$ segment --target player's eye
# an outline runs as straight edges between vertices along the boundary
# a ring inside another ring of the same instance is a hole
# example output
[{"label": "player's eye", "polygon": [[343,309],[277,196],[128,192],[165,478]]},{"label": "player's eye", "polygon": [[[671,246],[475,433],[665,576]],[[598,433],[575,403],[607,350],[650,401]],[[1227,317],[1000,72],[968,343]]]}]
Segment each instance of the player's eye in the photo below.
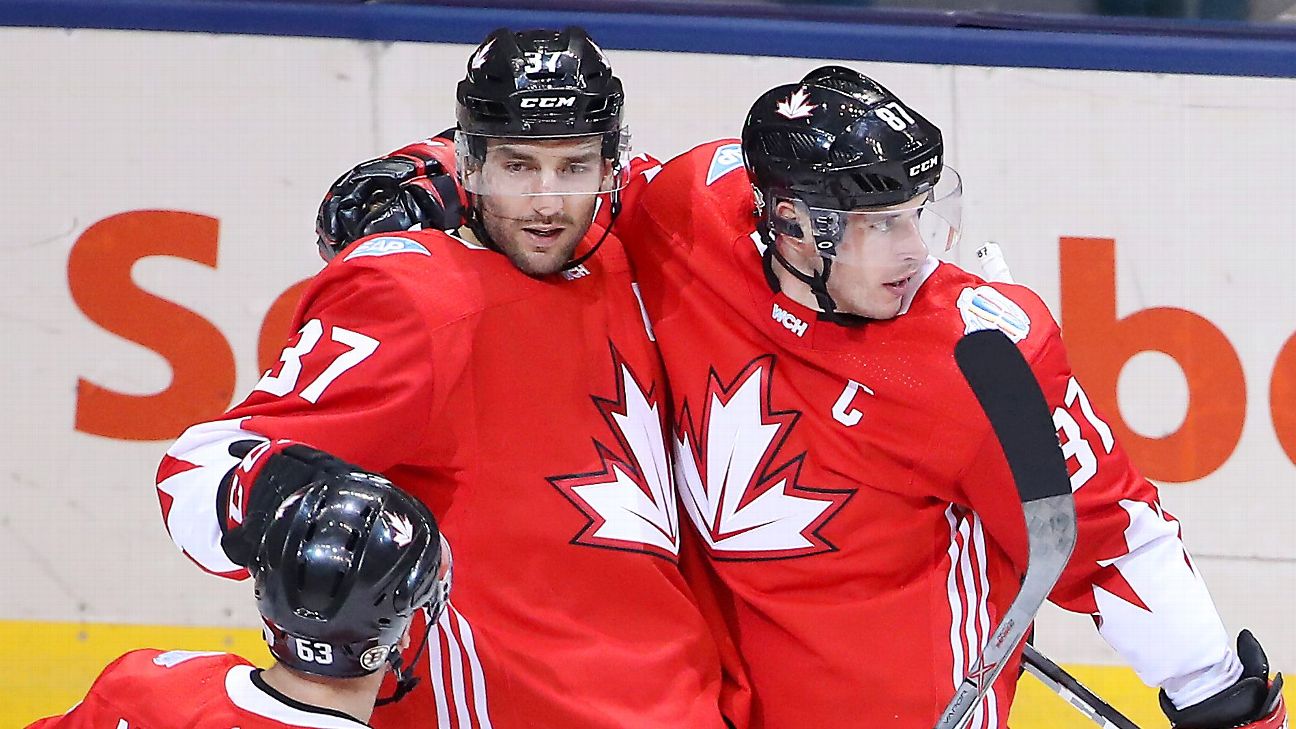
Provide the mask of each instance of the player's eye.
[{"label": "player's eye", "polygon": [[898,216],[890,215],[885,216],[880,216],[871,221],[868,227],[870,231],[880,233],[885,233],[890,231],[896,223]]},{"label": "player's eye", "polygon": [[519,173],[527,171],[529,167],[526,163],[519,160],[510,160],[504,164],[506,171],[513,173]]},{"label": "player's eye", "polygon": [[569,175],[584,175],[590,170],[590,166],[585,163],[573,163],[568,166],[567,171]]}]

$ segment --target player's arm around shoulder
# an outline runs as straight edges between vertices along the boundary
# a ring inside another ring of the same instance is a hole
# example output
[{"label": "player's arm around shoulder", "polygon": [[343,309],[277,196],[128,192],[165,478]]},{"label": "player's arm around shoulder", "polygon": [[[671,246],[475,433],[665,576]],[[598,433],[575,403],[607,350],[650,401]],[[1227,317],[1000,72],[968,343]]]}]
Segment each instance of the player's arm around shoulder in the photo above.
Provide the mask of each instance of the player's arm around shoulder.
[{"label": "player's arm around shoulder", "polygon": [[205,571],[235,579],[246,578],[245,555],[230,555],[221,540],[247,507],[248,494],[233,488],[235,470],[242,464],[249,479],[256,479],[264,462],[299,444],[314,450],[303,473],[313,473],[327,460],[320,452],[379,471],[399,461],[413,447],[429,417],[427,403],[434,381],[428,339],[439,312],[427,294],[431,252],[416,239],[425,233],[367,238],[326,267],[308,286],[294,316],[291,331],[276,363],[266,371],[243,401],[217,419],[191,426],[170,446],[157,471],[156,486],[165,526],[176,545]]},{"label": "player's arm around shoulder", "polygon": [[633,260],[663,252],[652,250],[654,246],[691,246],[694,242],[695,216],[712,214],[710,200],[742,198],[746,193],[734,197],[726,188],[732,184],[748,185],[739,142],[735,139],[723,139],[700,145],[656,166],[644,163],[641,174],[635,175],[625,197],[626,203],[614,230],[624,243]]}]

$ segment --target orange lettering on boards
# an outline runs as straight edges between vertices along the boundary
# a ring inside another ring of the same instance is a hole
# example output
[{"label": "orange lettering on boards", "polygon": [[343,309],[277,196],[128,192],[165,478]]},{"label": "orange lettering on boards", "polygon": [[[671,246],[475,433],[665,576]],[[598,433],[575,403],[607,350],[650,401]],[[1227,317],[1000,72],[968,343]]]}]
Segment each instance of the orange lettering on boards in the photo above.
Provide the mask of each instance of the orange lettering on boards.
[{"label": "orange lettering on boards", "polygon": [[311,279],[305,279],[288,288],[273,302],[264,319],[258,337],[257,361],[259,372],[265,373],[277,364],[284,344],[294,332],[291,326],[296,307]]},{"label": "orange lettering on boards", "polygon": [[1296,465],[1296,335],[1292,335],[1285,343],[1280,351],[1275,364],[1270,385],[1270,406],[1273,425],[1280,444],[1288,459]]},{"label": "orange lettering on boards", "polygon": [[215,268],[218,248],[218,220],[198,214],[168,211],[132,211],[111,216],[92,225],[76,241],[68,258],[68,281],[72,297],[82,312],[105,330],[150,349],[167,360],[173,375],[166,389],[151,395],[123,394],[78,377],[75,419],[75,429],[99,436],[129,440],[166,440],[176,437],[189,425],[218,415],[229,406],[235,388],[235,362],[230,346],[216,327],[192,311],[138,288],[130,277],[135,262],[149,256],[176,256]]},{"label": "orange lettering on boards", "polygon": [[[1140,310],[1117,319],[1115,248],[1114,239],[1065,237],[1060,238],[1061,324],[1076,375],[1141,470],[1149,478],[1171,482],[1185,482],[1203,478],[1218,469],[1233,453],[1241,437],[1246,407],[1245,379],[1239,357],[1223,333],[1203,317],[1183,309],[1162,306]],[[1187,415],[1178,430],[1162,438],[1151,438],[1132,432],[1121,415],[1117,398],[1117,382],[1121,369],[1137,353],[1156,350],[1173,358],[1182,370],[1189,392]]]}]

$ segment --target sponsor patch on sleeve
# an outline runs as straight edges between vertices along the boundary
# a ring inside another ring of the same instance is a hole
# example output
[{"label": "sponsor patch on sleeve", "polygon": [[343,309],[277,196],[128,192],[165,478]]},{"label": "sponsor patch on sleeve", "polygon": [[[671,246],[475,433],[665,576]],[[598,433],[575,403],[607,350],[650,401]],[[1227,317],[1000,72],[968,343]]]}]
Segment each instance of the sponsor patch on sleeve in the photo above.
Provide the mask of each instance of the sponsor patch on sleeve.
[{"label": "sponsor patch on sleeve", "polygon": [[707,175],[705,183],[708,187],[721,177],[730,172],[743,166],[743,160],[740,144],[734,143],[720,146],[715,151]]},{"label": "sponsor patch on sleeve", "polygon": [[427,256],[432,254],[421,244],[409,238],[390,236],[385,236],[365,241],[345,255],[344,261],[362,257],[376,257],[402,253],[416,253]]},{"label": "sponsor patch on sleeve", "polygon": [[977,331],[998,329],[1008,336],[1013,342],[1019,342],[1028,336],[1030,328],[1030,319],[1023,309],[1006,296],[990,286],[979,286],[975,288],[964,288],[956,302],[965,325],[965,334]]}]

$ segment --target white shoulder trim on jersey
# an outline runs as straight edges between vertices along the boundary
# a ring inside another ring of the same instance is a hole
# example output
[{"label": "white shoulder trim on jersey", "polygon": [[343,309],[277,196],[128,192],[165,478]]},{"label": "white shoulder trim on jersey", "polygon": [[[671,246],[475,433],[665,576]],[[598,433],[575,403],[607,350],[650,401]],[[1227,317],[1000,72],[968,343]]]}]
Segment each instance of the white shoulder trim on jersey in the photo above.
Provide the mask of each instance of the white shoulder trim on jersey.
[{"label": "white shoulder trim on jersey", "polygon": [[172,539],[182,551],[204,569],[217,574],[243,573],[242,568],[230,561],[219,544],[222,534],[216,513],[216,497],[219,485],[226,473],[240,461],[228,453],[229,444],[239,440],[265,440],[264,436],[241,429],[243,418],[197,424],[185,431],[166,452],[167,459],[183,467],[171,469],[166,477],[156,485],[161,499],[163,495],[171,501],[165,509],[165,524]]},{"label": "white shoulder trim on jersey", "polygon": [[460,243],[465,247],[472,250],[490,251],[491,249],[482,244],[474,242],[463,237],[454,230],[442,231],[452,239]]},{"label": "white shoulder trim on jersey", "polygon": [[225,690],[232,703],[244,711],[289,725],[314,729],[368,729],[367,725],[354,720],[328,714],[305,711],[291,706],[264,692],[252,683],[251,675],[255,667],[244,665],[232,667],[227,673],[225,680]]}]

